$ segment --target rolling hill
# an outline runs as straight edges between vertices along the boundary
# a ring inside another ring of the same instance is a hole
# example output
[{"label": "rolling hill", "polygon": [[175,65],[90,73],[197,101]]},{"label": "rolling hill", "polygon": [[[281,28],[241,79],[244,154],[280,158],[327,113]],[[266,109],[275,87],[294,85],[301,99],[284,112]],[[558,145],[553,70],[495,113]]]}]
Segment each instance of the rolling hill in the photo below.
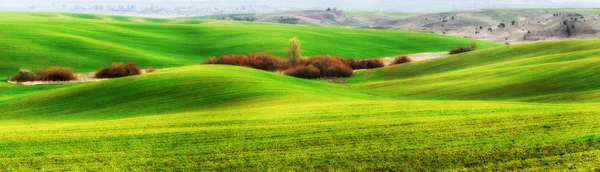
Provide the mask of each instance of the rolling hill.
[{"label": "rolling hill", "polygon": [[[81,71],[92,71],[115,60],[132,60],[144,65],[167,66],[180,66],[143,75],[96,82],[70,85],[22,86],[0,83],[0,171],[199,171],[318,171],[355,169],[359,171],[413,170],[418,171],[507,171],[598,170],[600,154],[599,98],[597,93],[600,83],[594,78],[599,66],[600,40],[558,41],[494,47],[498,44],[479,43],[490,48],[463,54],[358,72],[344,84],[332,83],[325,80],[303,80],[279,74],[241,67],[216,65],[194,65],[204,55],[192,56],[202,50],[211,53],[244,53],[255,48],[276,54],[283,53],[288,37],[300,33],[307,54],[338,50],[347,54],[397,53],[403,51],[426,51],[469,42],[468,40],[440,35],[400,32],[219,21],[180,19],[164,20],[107,16],[43,13],[37,14],[8,13],[15,18],[0,18],[0,25],[15,25],[20,27],[4,28],[0,41],[3,53],[0,59],[8,66],[32,65],[33,57],[43,57],[39,64],[69,66]],[[403,50],[387,50],[387,40],[407,41],[424,40],[426,36],[439,42],[417,42],[411,45],[431,45],[425,50],[417,46]],[[201,31],[205,37],[231,38],[235,35],[246,39],[210,40],[214,42],[197,49],[195,36]],[[352,41],[364,40],[349,47],[339,47],[348,43],[329,40],[349,36]],[[17,44],[37,51],[16,51]],[[262,35],[266,31],[280,31],[273,37]],[[27,34],[40,36],[32,40],[25,39]],[[271,39],[281,41],[277,44],[263,43]],[[311,41],[320,41],[321,46],[311,45]],[[283,50],[270,48],[283,44]],[[48,32],[35,31],[34,26]],[[6,40],[14,41],[11,47]],[[55,58],[52,54],[66,57]]]},{"label": "rolling hill", "polygon": [[367,27],[379,21],[386,21],[402,19],[418,15],[413,13],[378,12],[352,11],[342,11],[310,10],[305,11],[290,12],[274,13],[260,13],[238,14],[228,14],[214,15],[195,17],[191,17],[191,19],[205,19],[228,20],[264,22],[273,23],[296,24],[320,26],[344,26]]},{"label": "rolling hill", "polygon": [[[10,119],[63,118],[104,119],[192,111],[207,109],[222,109],[250,107],[255,106],[265,99],[279,103],[305,101],[330,101],[340,99],[351,99],[356,98],[369,99],[370,95],[358,93],[354,90],[342,85],[335,85],[322,82],[293,78],[279,74],[246,68],[216,65],[191,66],[169,69],[165,71],[140,76],[115,79],[104,82],[82,84],[26,95],[12,97],[17,103],[8,105],[0,110],[0,119]],[[25,111],[31,104],[36,106],[32,111]]]},{"label": "rolling hill", "polygon": [[399,100],[366,94],[347,86],[319,81],[303,80],[242,67],[211,65],[200,65],[173,69],[145,75],[79,85],[42,92],[9,100],[0,105],[2,111],[0,137],[0,168],[7,170],[123,170],[190,170],[205,169],[220,170],[233,169],[256,170],[319,170],[347,168],[369,170],[403,169],[426,170],[442,169],[505,170],[594,169],[600,145],[596,120],[598,111],[595,105],[575,104],[548,104],[488,101],[428,100]]},{"label": "rolling hill", "polygon": [[594,77],[600,69],[600,56],[596,55],[600,52],[599,39],[586,40],[544,42],[484,50],[437,59],[359,73],[351,80],[357,82],[365,82],[359,86],[371,93],[396,97],[413,97],[423,99],[460,99],[483,100],[499,100],[566,103],[600,102],[600,82]]},{"label": "rolling hill", "polygon": [[[82,14],[34,13],[0,13],[0,25],[2,32],[0,39],[0,79],[13,74],[20,68],[34,69],[39,67],[60,66],[70,67],[79,72],[90,72],[114,62],[131,61],[143,67],[153,66],[159,68],[199,64],[209,57],[230,54],[242,54],[263,52],[285,57],[288,40],[297,35],[302,42],[304,56],[329,55],[359,58],[382,57],[427,52],[447,51],[458,46],[468,45],[468,39],[425,33],[355,29],[345,29],[329,27],[299,26],[293,25],[190,19],[160,19]],[[494,43],[479,41],[480,48],[496,47],[500,45]]]},{"label": "rolling hill", "polygon": [[466,11],[455,11],[425,14],[416,14],[381,12],[332,11],[308,11],[265,14],[246,14],[206,16],[201,18],[227,20],[242,20],[251,19],[251,21],[327,26],[381,29],[390,30],[421,31],[432,32],[501,43],[516,43],[552,40],[579,39],[594,38],[598,37],[600,22],[600,10],[593,8],[528,8],[524,9],[489,9]]}]

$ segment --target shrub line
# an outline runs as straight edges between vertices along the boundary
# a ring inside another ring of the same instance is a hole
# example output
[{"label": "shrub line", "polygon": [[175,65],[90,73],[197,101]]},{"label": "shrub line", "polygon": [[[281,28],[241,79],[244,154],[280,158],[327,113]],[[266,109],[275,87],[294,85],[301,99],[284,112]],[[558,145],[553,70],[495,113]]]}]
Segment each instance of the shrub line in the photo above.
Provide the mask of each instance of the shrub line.
[{"label": "shrub line", "polygon": [[388,58],[378,58],[362,59],[358,60],[350,58],[333,57],[328,55],[326,56],[322,56],[291,58],[286,60],[270,55],[263,53],[243,55],[244,54],[235,54],[225,55],[219,58],[212,57],[202,63],[203,64],[217,64],[241,66],[262,70],[275,72],[295,77],[308,79],[325,78],[331,78],[348,77],[352,76],[355,71],[385,67],[387,62],[388,66],[397,64],[408,63],[414,61],[435,58],[447,55],[447,53],[441,52],[437,53],[428,53],[414,54],[418,56],[416,60],[406,55],[396,57],[392,59]]},{"label": "shrub line", "polygon": [[[24,85],[24,86],[45,85],[66,84],[72,84],[81,83],[94,82],[108,80],[114,78],[98,78],[95,76],[96,72],[87,72],[89,73],[84,73],[74,74],[76,75],[78,79],[77,80],[65,81],[44,81],[40,80],[26,81],[21,82],[12,80],[9,78],[7,82],[13,84]],[[141,70],[142,74],[151,73],[155,71],[163,70],[168,68],[159,69],[155,69],[152,67],[149,68],[144,70]]]}]

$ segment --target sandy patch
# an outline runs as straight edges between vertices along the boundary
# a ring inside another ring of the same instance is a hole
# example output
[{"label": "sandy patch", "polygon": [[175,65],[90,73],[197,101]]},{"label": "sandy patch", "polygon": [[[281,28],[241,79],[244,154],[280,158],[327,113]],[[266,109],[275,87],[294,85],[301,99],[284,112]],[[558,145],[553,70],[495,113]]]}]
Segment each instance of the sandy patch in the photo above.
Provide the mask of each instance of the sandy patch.
[{"label": "sandy patch", "polygon": [[[77,80],[69,81],[40,81],[20,82],[8,81],[9,83],[22,85],[26,86],[43,85],[67,84],[83,83],[90,82],[94,82],[106,80],[110,80],[106,78],[96,78],[95,76],[95,72],[90,72],[92,73],[86,73],[76,74],[78,78]],[[142,74],[148,73],[146,69],[142,69]],[[160,69],[163,70],[165,69]]]},{"label": "sandy patch", "polygon": [[[421,61],[436,58],[447,56],[449,55],[448,52],[431,52],[427,53],[423,53],[407,55],[408,56],[414,61]],[[387,66],[391,64],[395,59],[395,57],[383,57],[385,58],[380,58],[384,63]]]},{"label": "sandy patch", "polygon": [[[413,61],[420,61],[437,58],[447,56],[449,55],[448,52],[430,52],[428,53],[423,53],[408,55]],[[377,59],[381,59],[385,66],[389,66],[395,59],[395,57],[384,57],[382,58],[375,58]],[[354,72],[361,71],[365,71],[370,69],[357,69],[359,70],[354,70]]]}]

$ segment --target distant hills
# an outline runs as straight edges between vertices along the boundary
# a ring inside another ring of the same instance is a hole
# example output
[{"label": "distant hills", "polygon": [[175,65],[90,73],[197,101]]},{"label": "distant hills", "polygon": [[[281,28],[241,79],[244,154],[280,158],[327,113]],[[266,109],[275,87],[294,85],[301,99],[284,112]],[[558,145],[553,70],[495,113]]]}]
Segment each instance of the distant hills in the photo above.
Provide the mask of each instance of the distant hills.
[{"label": "distant hills", "polygon": [[497,42],[502,43],[515,43],[548,40],[577,39],[594,38],[599,36],[600,30],[600,9],[494,9],[423,14],[411,13],[371,12],[339,11],[308,11],[264,14],[249,14],[219,15],[200,17],[204,19],[237,20],[278,23],[349,27],[379,29],[385,29],[430,32]]}]

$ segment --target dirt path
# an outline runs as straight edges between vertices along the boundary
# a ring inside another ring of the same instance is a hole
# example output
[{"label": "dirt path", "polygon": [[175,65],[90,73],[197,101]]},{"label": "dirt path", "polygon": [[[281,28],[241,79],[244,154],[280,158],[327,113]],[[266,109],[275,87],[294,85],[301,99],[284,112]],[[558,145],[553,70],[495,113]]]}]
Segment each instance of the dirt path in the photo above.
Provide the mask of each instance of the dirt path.
[{"label": "dirt path", "polygon": [[[20,82],[8,81],[9,83],[23,85],[28,86],[41,85],[64,84],[71,84],[80,83],[93,82],[102,81],[107,79],[95,78],[95,72],[90,73],[85,73],[77,74],[78,79],[73,81],[38,81],[24,82]],[[449,52],[433,52],[429,53],[423,53],[407,55],[415,61],[420,61],[425,60],[447,56]],[[382,58],[377,58],[382,60],[387,67],[395,60],[395,57],[384,57]],[[146,74],[147,69],[142,70],[142,74]],[[165,69],[157,69],[157,71],[161,70]],[[357,71],[363,71],[361,70],[354,70]]]},{"label": "dirt path", "polygon": [[20,82],[8,81],[9,83],[23,85],[27,86],[40,85],[60,84],[72,84],[76,83],[93,82],[105,80],[108,80],[106,79],[101,79],[94,77],[95,73],[85,73],[81,74],[77,74],[78,79],[77,80],[69,81],[38,81]]},{"label": "dirt path", "polygon": [[[407,55],[408,56],[414,61],[419,61],[426,60],[430,59],[437,58],[449,55],[448,52],[430,52],[428,53],[423,53]],[[384,63],[387,66],[392,63],[395,59],[395,57],[383,57],[385,58],[380,58]]]},{"label": "dirt path", "polygon": [[[69,81],[38,81],[20,82],[8,81],[9,83],[27,86],[42,85],[46,85],[65,84],[86,83],[87,82],[94,82],[106,80],[110,80],[109,79],[103,78],[96,78],[95,76],[95,72],[90,72],[92,73],[86,73],[76,74],[78,78],[77,80]],[[146,69],[142,69],[142,74],[148,73]],[[165,69],[160,69],[163,70]]]},{"label": "dirt path", "polygon": [[[417,53],[419,54],[406,55],[409,56],[414,61],[420,61],[425,60],[442,57],[450,55],[447,53],[449,52],[432,52],[428,53]],[[395,59],[395,57],[385,57],[381,58],[377,58],[381,60],[382,60],[385,66],[389,66]],[[354,72],[370,70],[368,69],[357,69],[359,70],[354,70]]]}]

